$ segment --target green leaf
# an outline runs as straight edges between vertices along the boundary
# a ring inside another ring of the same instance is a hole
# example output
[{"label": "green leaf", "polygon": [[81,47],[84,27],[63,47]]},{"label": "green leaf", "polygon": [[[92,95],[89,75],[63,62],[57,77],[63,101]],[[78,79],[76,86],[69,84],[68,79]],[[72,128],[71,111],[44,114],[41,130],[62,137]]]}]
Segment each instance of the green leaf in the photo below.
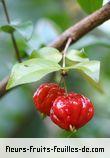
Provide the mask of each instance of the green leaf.
[{"label": "green leaf", "polygon": [[94,80],[94,82],[98,83],[99,81],[100,67],[100,62],[98,61],[89,61],[85,62],[79,63],[69,67],[66,67],[66,69],[75,69],[80,71],[86,75],[93,80]]},{"label": "green leaf", "polygon": [[58,61],[59,63],[62,58],[62,57],[61,53],[56,49],[51,47],[44,47],[36,51],[33,51],[30,57],[31,58],[42,58],[50,60],[58,63]]},{"label": "green leaf", "polygon": [[74,62],[80,62],[89,61],[89,59],[87,57],[86,53],[85,53],[83,48],[81,51],[72,49],[73,50],[69,50],[66,55],[66,58]]},{"label": "green leaf", "polygon": [[100,65],[100,62],[98,61],[87,61],[89,62],[85,62],[79,63],[69,67],[66,67],[66,69],[74,69],[78,71],[83,77],[84,78],[95,88],[99,91],[99,92],[104,93],[104,91],[100,83],[99,82]]},{"label": "green leaf", "polygon": [[27,22],[16,24],[13,23],[1,26],[0,29],[1,30],[8,33],[14,33],[12,32],[16,31],[22,35],[26,40],[30,39],[33,31],[33,27],[32,22],[28,21]]},{"label": "green leaf", "polygon": [[8,33],[11,33],[15,31],[15,28],[13,27],[9,24],[3,26],[2,27],[1,25],[0,30]]},{"label": "green leaf", "polygon": [[14,66],[11,73],[10,78],[7,85],[6,89],[9,89],[18,85],[27,83],[34,82],[39,80],[47,74],[52,72],[57,71],[61,69],[60,65],[52,61],[47,60],[38,58],[39,59],[33,59],[22,62],[24,63],[19,63]]},{"label": "green leaf", "polygon": [[102,7],[103,3],[103,0],[77,0],[78,2],[85,12],[90,13],[91,13],[97,10]]},{"label": "green leaf", "polygon": [[105,93],[103,88],[101,84],[98,82],[98,83],[93,80],[92,78],[85,74],[80,71],[79,72],[82,76],[84,79],[88,81],[88,84],[89,82],[91,86],[92,86],[101,93]]}]

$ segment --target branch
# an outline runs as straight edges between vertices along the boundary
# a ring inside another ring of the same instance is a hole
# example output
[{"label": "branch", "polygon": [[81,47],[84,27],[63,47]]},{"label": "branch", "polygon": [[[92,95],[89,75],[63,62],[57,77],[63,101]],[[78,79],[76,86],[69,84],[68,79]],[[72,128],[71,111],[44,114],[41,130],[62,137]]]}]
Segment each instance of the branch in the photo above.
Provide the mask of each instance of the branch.
[{"label": "branch", "polygon": [[8,91],[6,91],[6,87],[9,77],[8,75],[7,77],[6,77],[1,81],[0,82],[0,97],[4,96]]},{"label": "branch", "polygon": [[[17,44],[13,33],[11,33],[11,37],[15,51],[17,60],[20,62],[21,62],[21,60],[18,47],[17,48]],[[10,21],[10,19],[7,8],[5,1],[6,0],[1,0],[1,1],[3,5],[4,12],[8,23],[8,24],[12,23]]]},{"label": "branch", "polygon": [[63,50],[68,38],[71,37],[72,39],[71,43],[74,43],[83,36],[92,30],[106,21],[110,19],[110,0],[107,4],[97,11],[83,19],[79,22],[73,26],[68,29],[62,34],[52,43],[49,45],[56,48],[60,50]]},{"label": "branch", "polygon": [[[60,50],[63,50],[68,38],[70,37],[72,39],[71,44],[74,43],[83,36],[85,35],[92,30],[106,21],[110,19],[110,2],[107,3],[107,4],[97,11],[90,15],[85,18],[79,22],[75,25],[71,27],[68,29],[57,38],[54,42],[49,45],[49,46],[54,47]],[[1,97],[6,94],[7,90],[6,92],[6,85],[8,81],[8,78],[4,79],[0,82],[0,97]]]}]

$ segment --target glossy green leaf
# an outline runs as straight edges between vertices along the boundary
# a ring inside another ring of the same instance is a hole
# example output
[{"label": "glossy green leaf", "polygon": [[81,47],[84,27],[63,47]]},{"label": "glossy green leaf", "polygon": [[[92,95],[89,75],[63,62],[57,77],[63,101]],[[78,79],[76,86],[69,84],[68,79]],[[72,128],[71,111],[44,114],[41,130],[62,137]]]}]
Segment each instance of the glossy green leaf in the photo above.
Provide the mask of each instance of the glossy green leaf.
[{"label": "glossy green leaf", "polygon": [[85,12],[90,13],[91,13],[97,10],[102,7],[103,3],[103,0],[77,0],[80,5]]},{"label": "glossy green leaf", "polygon": [[43,59],[39,59],[40,58],[36,59],[32,59],[22,62],[24,63],[19,63],[14,66],[11,73],[10,78],[9,80],[6,88],[9,89],[15,86],[22,84],[34,82],[39,80],[47,74],[52,72],[57,71],[61,69],[60,65],[52,61],[47,60]]},{"label": "glossy green leaf", "polygon": [[8,33],[13,33],[11,32],[17,31],[19,33],[27,40],[30,38],[31,38],[32,33],[33,31],[33,27],[32,22],[28,21],[27,22],[16,24],[14,24],[14,23],[1,26],[0,29],[1,30]]},{"label": "glossy green leaf", "polygon": [[62,58],[62,56],[60,52],[56,49],[51,47],[44,47],[36,51],[33,51],[30,57],[33,58],[42,58],[50,60],[58,63]]},{"label": "glossy green leaf", "polygon": [[100,62],[98,61],[89,61],[85,62],[79,63],[69,67],[66,67],[66,69],[75,69],[82,72],[83,73],[93,80],[97,83],[99,82],[100,67]]},{"label": "glossy green leaf", "polygon": [[71,51],[70,49],[66,55],[66,58],[74,62],[80,62],[89,61],[89,57],[88,59],[87,56],[85,52],[84,53],[84,49],[80,50],[82,51],[72,49]]}]

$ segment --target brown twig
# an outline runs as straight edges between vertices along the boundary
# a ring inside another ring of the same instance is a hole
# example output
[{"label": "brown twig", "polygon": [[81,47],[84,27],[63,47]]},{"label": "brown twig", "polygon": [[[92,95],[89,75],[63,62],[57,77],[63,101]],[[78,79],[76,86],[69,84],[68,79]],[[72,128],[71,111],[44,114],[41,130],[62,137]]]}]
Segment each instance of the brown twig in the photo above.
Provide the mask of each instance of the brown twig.
[{"label": "brown twig", "polygon": [[[17,48],[17,44],[13,33],[11,33],[11,37],[15,51],[17,60],[20,62],[21,62],[21,60],[18,47]],[[11,22],[10,19],[7,8],[5,1],[6,0],[1,0],[1,1],[3,5],[4,11],[8,24],[12,23]]]},{"label": "brown twig", "polygon": [[6,91],[6,87],[9,77],[8,75],[7,77],[6,77],[1,81],[0,82],[0,97],[4,96],[8,91]]},{"label": "brown twig", "polygon": [[65,65],[65,59],[67,51],[67,50],[72,40],[72,39],[73,38],[69,37],[66,44],[62,54],[63,65],[62,66],[64,69]]},{"label": "brown twig", "polygon": [[[49,46],[54,47],[60,50],[63,50],[65,45],[67,42],[68,38],[72,38],[71,44],[72,43],[74,43],[83,36],[85,35],[92,30],[106,21],[110,19],[110,2],[107,3],[107,4],[97,11],[90,15],[85,18],[79,22],[75,25],[66,30],[66,31],[57,38],[54,42],[49,45]],[[3,96],[6,92],[6,84],[8,81],[8,79],[4,81],[1,81],[0,86],[0,96]]]},{"label": "brown twig", "polygon": [[49,45],[56,48],[60,50],[63,50],[68,38],[71,37],[72,39],[71,43],[74,43],[83,36],[92,30],[106,21],[110,19],[110,2],[107,3],[107,4],[97,11],[83,19],[73,26],[68,29],[62,34],[52,43]]}]

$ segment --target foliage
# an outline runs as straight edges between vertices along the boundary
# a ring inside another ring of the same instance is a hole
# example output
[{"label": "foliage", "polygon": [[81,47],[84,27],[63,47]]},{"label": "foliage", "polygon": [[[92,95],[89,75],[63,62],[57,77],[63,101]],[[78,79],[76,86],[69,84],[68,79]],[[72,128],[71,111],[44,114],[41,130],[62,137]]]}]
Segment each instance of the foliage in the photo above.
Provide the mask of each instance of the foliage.
[{"label": "foliage", "polygon": [[[4,24],[4,20],[0,22],[0,29],[1,33],[0,44],[0,80],[12,70],[9,83],[8,84],[8,88],[15,87],[13,86],[35,81],[39,81],[31,85],[21,86],[7,94],[0,102],[1,109],[0,114],[0,137],[68,137],[69,134],[60,130],[48,122],[48,118],[43,122],[38,114],[37,114],[32,102],[32,96],[33,92],[36,88],[41,82],[52,82],[56,81],[58,73],[54,73],[57,75],[54,77],[49,73],[58,71],[58,72],[62,71],[61,62],[61,52],[53,48],[47,47],[46,46],[49,42],[53,41],[59,33],[77,21],[78,21],[77,16],[80,20],[83,16],[81,10],[76,10],[76,16],[74,15],[72,10],[72,17],[68,17],[71,16],[70,10],[60,6],[62,2],[58,1],[48,0],[46,2],[42,0],[38,1],[31,0],[23,1],[21,2],[17,0],[16,2],[8,1],[9,9],[12,19],[20,18],[20,21],[26,21],[26,19],[33,20],[28,22],[19,23],[11,22],[11,24]],[[72,137],[106,137],[110,136],[109,132],[110,122],[110,109],[109,102],[110,94],[109,96],[110,87],[109,89],[110,72],[108,68],[110,55],[109,53],[110,51],[110,37],[107,31],[106,35],[102,30],[98,29],[86,36],[70,47],[66,56],[66,69],[70,72],[67,78],[68,91],[75,91],[79,93],[83,93],[91,98],[95,105],[95,117],[93,121],[85,127],[80,130],[75,134],[72,135]],[[21,56],[24,57],[23,63],[16,63],[10,37],[3,32],[11,33],[12,31],[15,35],[16,39],[19,49],[25,53],[25,57],[20,51]],[[90,13],[96,10],[102,6],[102,1],[89,1],[89,6],[86,0],[84,1],[78,0],[79,3],[86,12]],[[102,91],[101,85],[103,85],[106,90],[107,95],[98,93],[90,87],[83,79],[85,79],[92,84],[96,88],[101,91]],[[102,61],[101,62],[101,84],[99,81],[100,64],[98,60]],[[2,10],[0,10],[1,18],[3,15]],[[73,6],[77,6],[75,2],[73,2]],[[12,67],[13,64],[15,64],[13,68]],[[83,78],[79,75],[81,74]],[[80,49],[84,48],[84,50]]]},{"label": "foliage", "polygon": [[60,65],[58,65],[58,64],[54,62],[49,60],[46,60],[39,58],[35,59],[31,59],[23,62],[19,64],[14,65],[14,67],[13,67],[11,75],[7,85],[7,89],[8,89],[21,84],[28,83],[40,80],[43,77],[47,74],[51,72],[57,71],[60,70]]},{"label": "foliage", "polygon": [[28,22],[21,23],[17,23],[13,22],[10,24],[4,25],[0,27],[0,30],[8,33],[14,33],[12,32],[16,31],[23,36],[23,38],[27,40],[31,38],[33,29],[33,26],[31,21],[26,21]]},{"label": "foliage", "polygon": [[91,13],[97,10],[102,7],[103,1],[104,0],[77,0],[78,2],[84,10],[85,11],[88,13]]}]

